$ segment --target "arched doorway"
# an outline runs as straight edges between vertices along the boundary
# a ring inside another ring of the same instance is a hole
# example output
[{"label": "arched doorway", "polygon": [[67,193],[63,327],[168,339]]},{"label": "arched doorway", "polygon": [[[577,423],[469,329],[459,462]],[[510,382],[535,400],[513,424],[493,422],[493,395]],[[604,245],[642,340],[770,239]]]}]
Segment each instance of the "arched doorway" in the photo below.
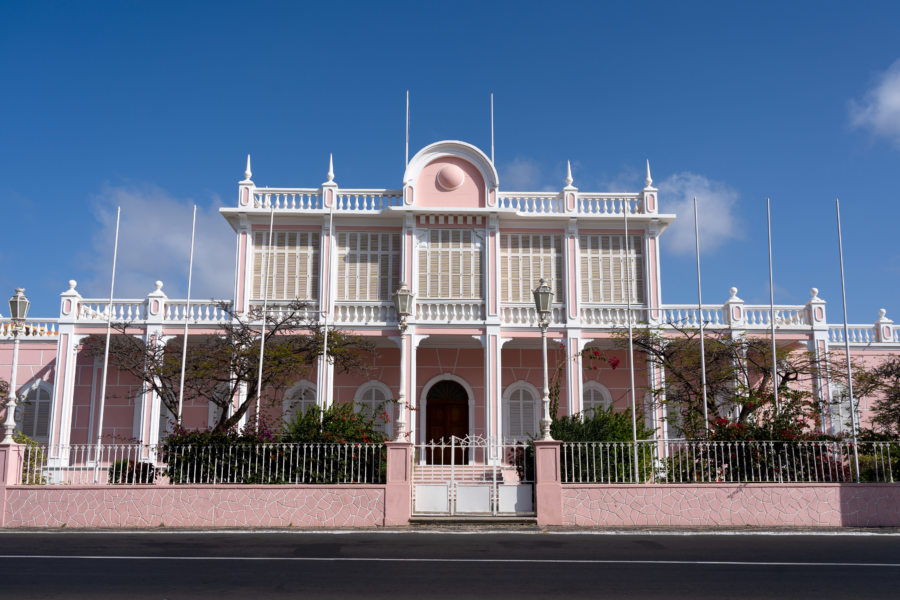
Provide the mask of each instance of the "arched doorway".
[{"label": "arched doorway", "polygon": [[426,433],[425,437],[426,441],[436,441],[453,436],[461,438],[466,437],[469,432],[469,401],[467,392],[461,384],[452,380],[441,380],[434,384],[429,390],[426,397]]}]

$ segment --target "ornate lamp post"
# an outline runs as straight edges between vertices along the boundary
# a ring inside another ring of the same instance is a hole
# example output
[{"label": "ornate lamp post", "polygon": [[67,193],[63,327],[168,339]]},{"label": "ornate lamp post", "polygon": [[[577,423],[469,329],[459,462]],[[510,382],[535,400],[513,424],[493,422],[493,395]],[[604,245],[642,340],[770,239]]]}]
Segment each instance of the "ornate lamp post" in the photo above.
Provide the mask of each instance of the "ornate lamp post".
[{"label": "ornate lamp post", "polygon": [[552,440],[550,433],[551,423],[547,355],[547,341],[546,334],[550,319],[552,298],[554,294],[544,278],[540,278],[539,286],[533,292],[535,307],[539,317],[539,325],[541,330],[542,344],[543,371],[542,411],[541,428],[542,440]]},{"label": "ornate lamp post", "polygon": [[408,327],[407,318],[413,314],[414,294],[410,291],[405,282],[401,282],[400,287],[393,295],[395,308],[398,316],[401,335],[401,356],[400,383],[398,397],[398,407],[397,430],[395,436],[395,441],[402,441],[407,432],[406,411],[407,346],[405,336]]},{"label": "ornate lamp post", "polygon": [[19,336],[23,328],[30,302],[24,294],[24,288],[16,288],[14,296],[9,300],[10,314],[10,321],[12,326],[14,339],[11,377],[9,384],[9,391],[6,405],[5,434],[1,444],[14,444],[13,435],[16,426],[15,419],[15,413],[17,402],[16,388],[19,344]]}]

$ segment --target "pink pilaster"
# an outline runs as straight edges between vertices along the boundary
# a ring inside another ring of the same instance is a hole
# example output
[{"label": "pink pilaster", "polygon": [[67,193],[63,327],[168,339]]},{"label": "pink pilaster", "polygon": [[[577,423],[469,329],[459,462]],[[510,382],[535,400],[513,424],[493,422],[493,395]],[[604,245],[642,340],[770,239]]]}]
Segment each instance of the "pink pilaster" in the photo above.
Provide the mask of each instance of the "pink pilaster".
[{"label": "pink pilaster", "polygon": [[547,526],[562,525],[563,521],[562,508],[562,491],[560,467],[560,454],[561,442],[553,441],[535,441],[536,481],[535,487],[537,520],[540,526]]},{"label": "pink pilaster", "polygon": [[386,442],[387,460],[387,473],[385,490],[384,521],[384,526],[404,526],[409,524],[411,509],[412,477],[412,444],[407,442]]}]

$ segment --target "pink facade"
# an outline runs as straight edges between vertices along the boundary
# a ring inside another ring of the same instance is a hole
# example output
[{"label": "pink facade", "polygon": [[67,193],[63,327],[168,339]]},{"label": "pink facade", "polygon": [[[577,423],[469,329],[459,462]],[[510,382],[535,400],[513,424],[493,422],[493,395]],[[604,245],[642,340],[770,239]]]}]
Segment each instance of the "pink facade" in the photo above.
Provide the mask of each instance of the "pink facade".
[{"label": "pink facade", "polygon": [[[462,142],[444,141],[424,147],[410,160],[397,189],[341,189],[332,170],[319,188],[257,188],[248,169],[233,206],[220,210],[235,232],[235,306],[240,312],[265,302],[272,307],[295,298],[308,302],[330,325],[371,338],[378,350],[368,374],[338,374],[325,360],[298,376],[294,390],[324,406],[372,397],[402,401],[407,440],[422,443],[434,436],[483,436],[490,439],[521,438],[537,434],[543,380],[541,338],[531,292],[544,277],[556,293],[547,334],[550,378],[559,383],[561,414],[582,412],[586,398],[604,398],[617,409],[631,407],[629,367],[634,362],[636,403],[648,427],[668,436],[661,408],[644,408],[648,390],[661,380],[638,353],[630,360],[612,339],[631,322],[649,323],[663,331],[698,323],[697,306],[662,303],[659,281],[659,238],[676,215],[664,213],[665,201],[648,177],[644,189],[629,193],[588,193],[579,191],[570,175],[558,192],[510,192],[502,190],[494,164],[480,149]],[[95,442],[99,426],[102,364],[79,349],[83,336],[105,332],[108,300],[82,298],[73,281],[61,295],[59,317],[32,323],[20,343],[15,387],[21,396],[40,386],[46,396],[46,422],[29,433],[39,441],[61,445]],[[102,432],[104,440],[157,442],[171,416],[133,379],[111,368],[107,377]],[[825,303],[814,290],[806,305],[776,305],[777,343],[826,355],[843,351],[843,328],[827,322]],[[144,301],[114,301],[114,318],[133,322],[133,334],[160,341],[184,333],[184,300],[168,299],[160,282]],[[747,306],[734,289],[724,303],[702,308],[715,319],[706,326],[740,335],[768,335],[768,306]],[[900,351],[900,332],[882,312],[876,323],[850,326],[851,351],[867,363]],[[194,302],[189,327],[192,335],[215,334],[220,317],[210,301]],[[268,253],[268,223],[274,209],[276,256],[272,284],[261,285],[260,258]],[[188,428],[209,428],[218,418],[206,405],[187,401],[183,415]],[[401,330],[392,295],[403,281],[415,295],[415,308]],[[14,340],[7,322],[0,322],[0,377],[10,379]],[[286,404],[283,391],[267,390],[261,411],[272,424],[282,420]],[[615,358],[618,364],[587,371],[577,356],[588,347]],[[461,410],[456,422],[440,425],[428,416],[438,402]],[[815,390],[825,402],[837,392],[831,382],[821,381]],[[824,429],[841,431],[839,409]],[[441,393],[452,398],[429,398],[440,382]],[[624,237],[624,211],[628,211],[629,238]],[[863,401],[863,423],[869,406]]]}]

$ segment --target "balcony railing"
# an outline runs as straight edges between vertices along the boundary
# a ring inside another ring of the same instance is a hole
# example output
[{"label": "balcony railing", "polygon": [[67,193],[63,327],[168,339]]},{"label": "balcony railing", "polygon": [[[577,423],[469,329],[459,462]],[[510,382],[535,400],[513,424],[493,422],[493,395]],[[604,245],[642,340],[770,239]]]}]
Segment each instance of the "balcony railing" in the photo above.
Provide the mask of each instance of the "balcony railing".
[{"label": "balcony railing", "polygon": [[[58,333],[58,319],[39,319],[41,320],[27,321],[20,332],[20,339],[33,338],[42,338],[55,337]],[[7,319],[0,319],[0,339],[12,339],[14,335],[12,323]]]}]

